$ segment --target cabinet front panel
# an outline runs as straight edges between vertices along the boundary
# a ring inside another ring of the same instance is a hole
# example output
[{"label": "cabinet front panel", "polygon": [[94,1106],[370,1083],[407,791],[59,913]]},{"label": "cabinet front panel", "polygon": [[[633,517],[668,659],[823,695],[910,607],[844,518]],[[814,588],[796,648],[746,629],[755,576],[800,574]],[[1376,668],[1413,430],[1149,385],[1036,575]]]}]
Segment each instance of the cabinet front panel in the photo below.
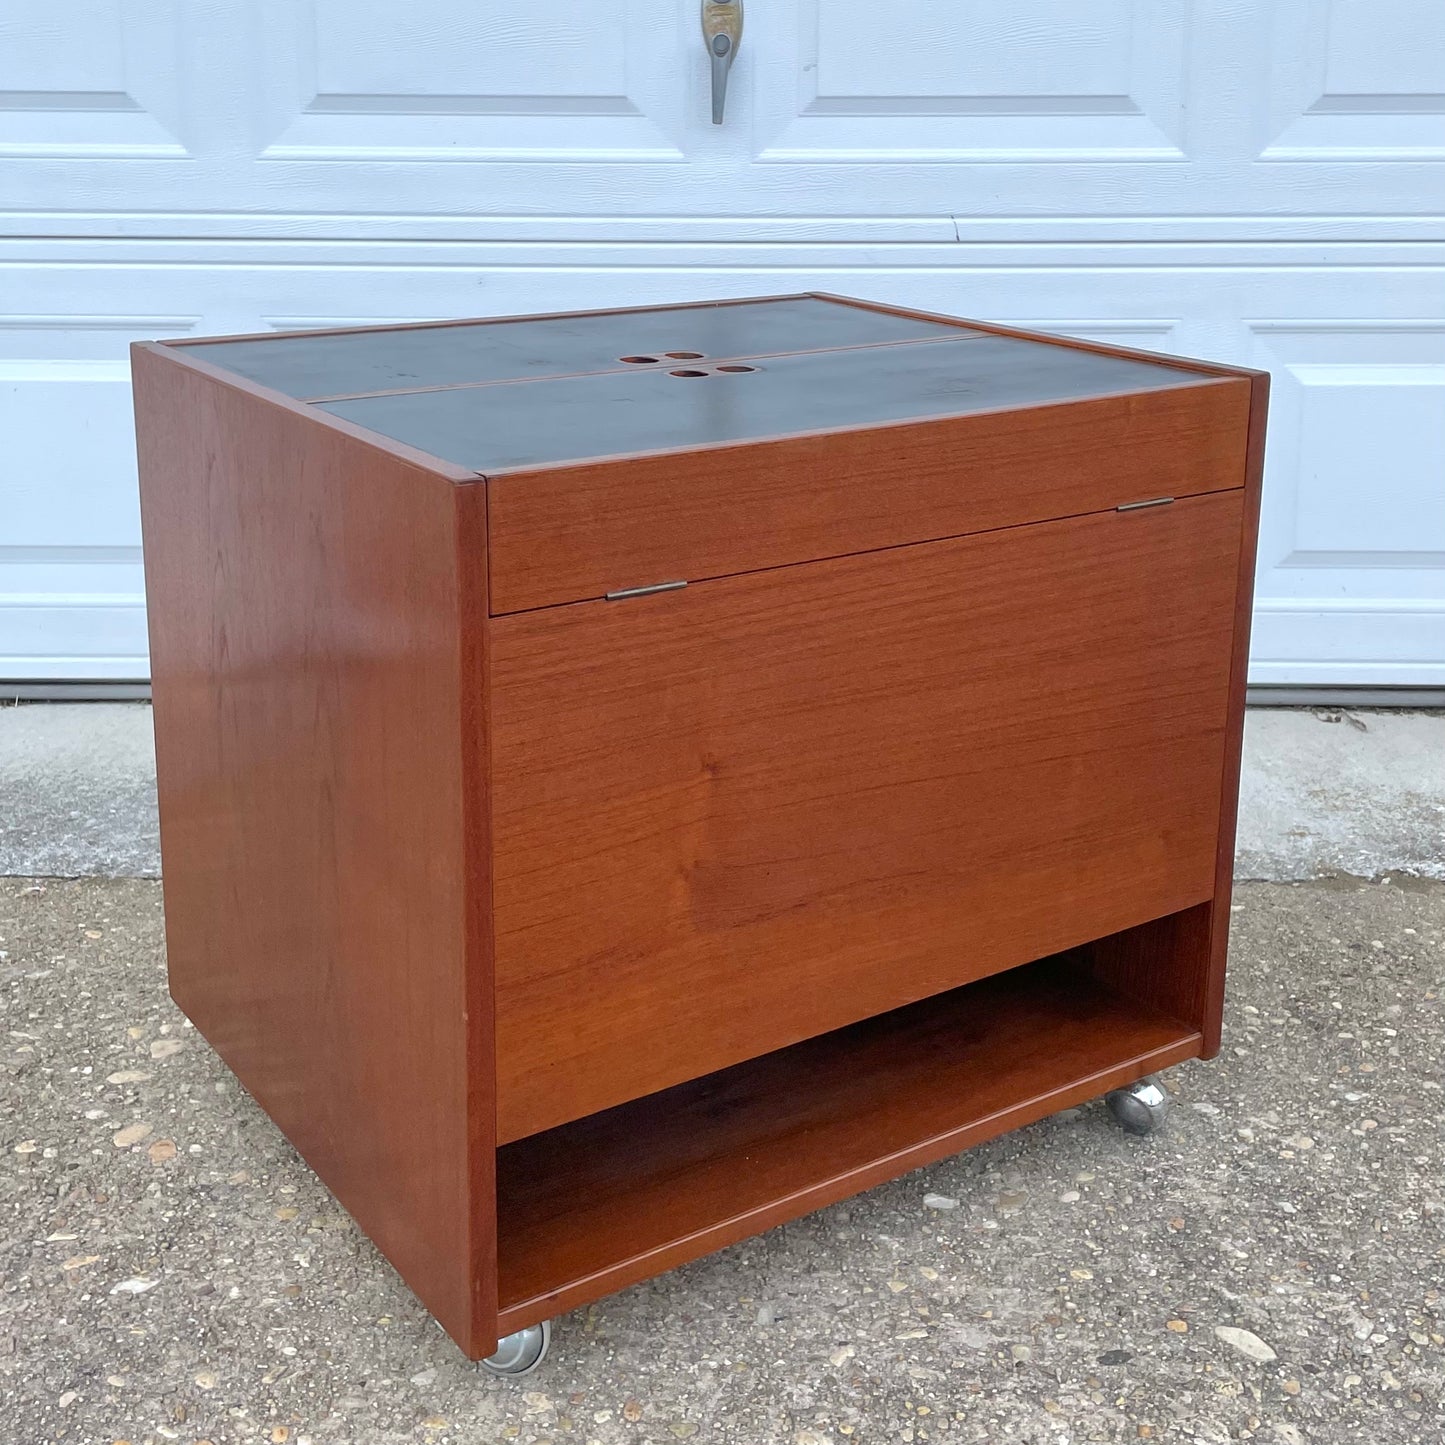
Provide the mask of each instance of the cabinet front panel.
[{"label": "cabinet front panel", "polygon": [[492,664],[498,1139],[508,1141],[1208,898],[1213,891],[1242,499],[1234,490],[1140,511],[1104,513],[711,581],[674,592],[494,618]]},{"label": "cabinet front panel", "polygon": [[[916,423],[725,445],[495,476],[488,481],[490,607],[499,614],[603,597],[607,592],[676,578],[692,581],[1092,512],[1163,495],[1180,497],[1242,486],[1250,386],[1243,380],[1159,370],[1161,376],[1185,380],[1169,389],[939,418]],[[646,379],[697,405],[718,407],[718,426],[737,422],[729,408],[755,385],[773,386],[780,363],[759,362],[757,375],[683,381],[663,375]],[[854,421],[867,419],[871,356],[840,353],[853,378],[846,388],[833,376],[829,407],[843,406],[851,387]],[[989,339],[901,348],[922,356],[996,354]],[[1062,349],[1038,359],[1038,370],[1112,360]],[[939,385],[919,375],[900,389],[905,398]],[[389,433],[416,446],[422,436],[395,427]],[[636,409],[639,398],[614,398],[614,409]],[[885,390],[885,377],[874,368],[877,391]]]}]

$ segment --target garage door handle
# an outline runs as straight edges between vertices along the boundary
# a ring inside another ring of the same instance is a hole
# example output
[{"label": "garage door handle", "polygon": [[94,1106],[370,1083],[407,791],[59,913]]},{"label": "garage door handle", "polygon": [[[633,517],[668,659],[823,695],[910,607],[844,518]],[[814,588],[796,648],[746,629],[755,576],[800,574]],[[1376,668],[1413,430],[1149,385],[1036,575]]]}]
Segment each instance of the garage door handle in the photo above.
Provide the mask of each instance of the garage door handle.
[{"label": "garage door handle", "polygon": [[743,22],[743,0],[702,0],[701,10],[702,30],[711,65],[712,124],[721,125],[723,120],[728,78],[741,38]]}]

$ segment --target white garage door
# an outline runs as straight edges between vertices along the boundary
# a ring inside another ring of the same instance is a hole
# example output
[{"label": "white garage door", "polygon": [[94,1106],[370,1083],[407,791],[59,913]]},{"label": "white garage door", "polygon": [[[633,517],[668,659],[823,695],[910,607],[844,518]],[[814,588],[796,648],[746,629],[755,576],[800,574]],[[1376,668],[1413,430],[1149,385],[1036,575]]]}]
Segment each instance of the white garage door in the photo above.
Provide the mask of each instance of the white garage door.
[{"label": "white garage door", "polygon": [[621,0],[607,8],[560,0],[210,0],[6,0],[0,24],[0,678],[141,679],[147,671],[125,347],[134,338],[596,306],[818,288],[1262,366],[1275,375],[1252,679],[1261,683],[1445,685],[1445,242],[1435,215],[1445,191],[1445,6],[1438,0],[957,0],[751,0],[723,126],[713,127],[696,0]]}]

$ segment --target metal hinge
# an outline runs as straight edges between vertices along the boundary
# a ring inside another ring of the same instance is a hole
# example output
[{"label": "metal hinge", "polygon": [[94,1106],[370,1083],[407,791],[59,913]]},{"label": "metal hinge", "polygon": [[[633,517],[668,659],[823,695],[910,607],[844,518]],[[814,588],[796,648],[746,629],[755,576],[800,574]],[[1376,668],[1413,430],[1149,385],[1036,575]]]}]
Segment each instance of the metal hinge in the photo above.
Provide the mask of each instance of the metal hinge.
[{"label": "metal hinge", "polygon": [[1170,495],[1156,498],[1121,504],[1116,507],[1116,511],[1123,511],[1136,510],[1172,504],[1176,499]]},{"label": "metal hinge", "polygon": [[636,587],[616,590],[605,593],[605,599],[611,601],[683,589],[687,586],[686,580],[676,580]]}]

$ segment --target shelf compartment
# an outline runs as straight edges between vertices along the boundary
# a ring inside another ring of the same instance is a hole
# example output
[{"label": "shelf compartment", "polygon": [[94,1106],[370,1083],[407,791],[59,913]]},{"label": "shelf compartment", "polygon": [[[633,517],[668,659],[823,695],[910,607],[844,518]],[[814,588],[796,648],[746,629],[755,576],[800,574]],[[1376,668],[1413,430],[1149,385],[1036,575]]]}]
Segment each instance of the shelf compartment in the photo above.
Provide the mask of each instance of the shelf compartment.
[{"label": "shelf compartment", "polygon": [[1202,1035],[1147,1004],[1113,991],[1091,976],[1086,949],[1017,968],[507,1145],[497,1153],[499,1328],[503,1334],[546,1319],[1199,1053]]}]

